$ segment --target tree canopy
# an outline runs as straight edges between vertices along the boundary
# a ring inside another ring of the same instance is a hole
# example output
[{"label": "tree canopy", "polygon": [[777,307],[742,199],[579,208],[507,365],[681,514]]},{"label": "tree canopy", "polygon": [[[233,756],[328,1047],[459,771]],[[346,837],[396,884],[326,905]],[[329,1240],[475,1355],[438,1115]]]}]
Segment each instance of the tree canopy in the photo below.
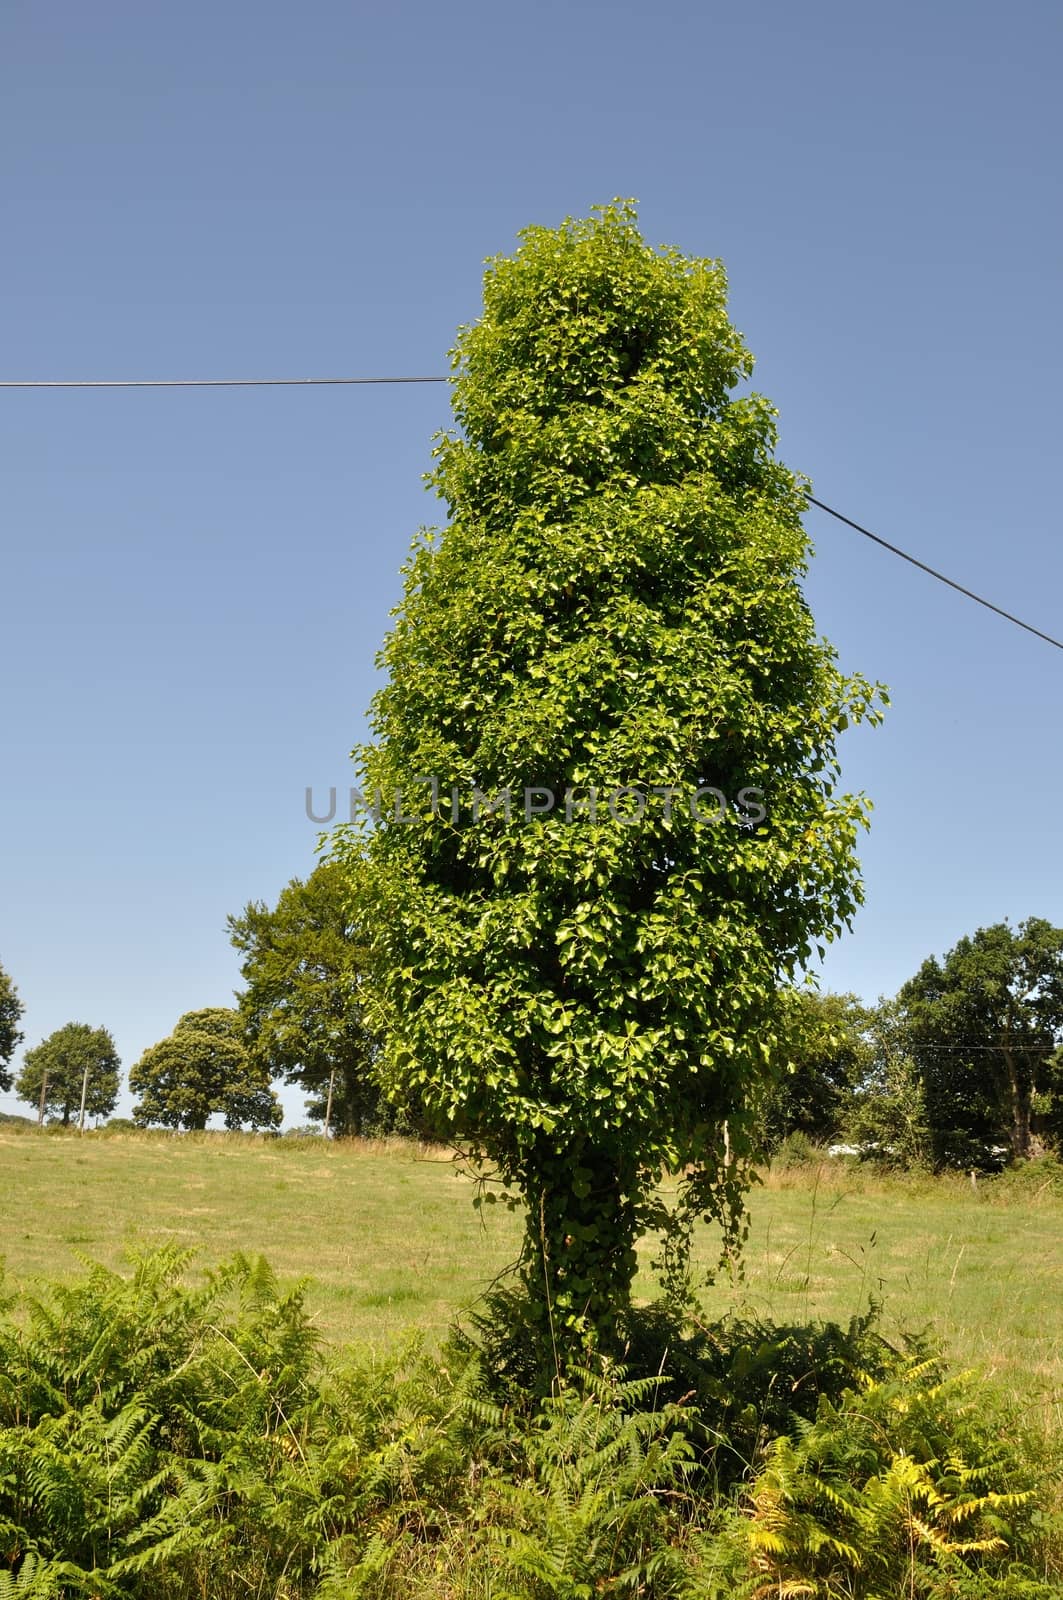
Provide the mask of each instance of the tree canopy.
[{"label": "tree canopy", "polygon": [[304,882],[294,877],[280,894],[275,909],[255,901],[227,920],[232,942],[243,957],[241,972],[246,987],[237,997],[243,1039],[252,1062],[268,1076],[296,1084],[314,1096],[308,1107],[311,1118],[323,1119],[334,1073],[331,1122],[338,1134],[358,1134],[379,1126],[386,1113],[379,1086],[372,1077],[373,1041],[365,1022],[361,989],[366,959],[348,903],[347,879],[337,862],[322,862]]},{"label": "tree canopy", "polygon": [[779,1028],[779,1069],[775,1085],[767,1094],[763,1114],[763,1140],[769,1149],[794,1132],[823,1143],[837,1136],[851,1107],[853,1093],[869,1069],[868,1050],[865,1034],[871,1020],[868,1010],[854,994],[821,993],[806,987],[785,990]]},{"label": "tree canopy", "polygon": [[342,835],[336,849],[363,883],[383,1073],[398,1095],[414,1094],[528,1203],[524,1276],[560,1342],[613,1336],[630,1292],[638,1233],[665,1220],[657,1197],[660,1172],[685,1173],[671,1237],[681,1245],[687,1220],[705,1214],[735,1227],[760,1094],[774,1067],[779,986],[849,921],[861,895],[855,849],[867,802],[837,792],[836,738],[853,720],[880,715],[871,685],[840,674],[832,648],[819,637],[800,587],[808,556],[802,484],[774,458],[775,412],[761,395],[736,393],[753,360],[728,317],[722,265],[644,243],[631,205],[618,203],[555,229],[527,228],[517,254],[487,264],[482,318],[460,332],[453,360],[456,431],[439,439],[431,482],[447,506],[447,526],[416,539],[382,662],[389,674],[372,707],[374,742],[356,752],[364,791],[380,820]]},{"label": "tree canopy", "polygon": [[241,1039],[238,1013],[228,1008],[208,1008],[183,1015],[170,1036],[146,1050],[129,1074],[130,1090],[141,1097],[133,1110],[133,1120],[142,1126],[158,1125],[189,1130],[204,1130],[211,1115],[222,1113],[227,1129],[277,1127],[283,1119],[282,1109],[261,1066],[251,1061]]},{"label": "tree canopy", "polygon": [[843,1136],[875,1159],[902,1167],[929,1166],[933,1161],[933,1148],[927,1116],[925,1092],[918,1065],[912,1056],[910,1033],[904,1011],[896,999],[881,998],[876,1006],[866,1008],[861,1040],[860,1073],[844,1119]]},{"label": "tree canopy", "polygon": [[24,1009],[15,985],[5,970],[0,964],[0,1091],[9,1091],[12,1084],[12,1075],[8,1069],[10,1061],[23,1037],[19,1024]]},{"label": "tree canopy", "polygon": [[1046,1135],[1063,1133],[1063,1079],[1056,1054],[1063,1040],[1063,929],[1033,916],[1015,927],[1003,921],[961,939],[940,961],[931,955],[898,994],[908,1045],[921,1079],[935,1158],[941,1164],[981,1165],[990,1147],[1000,1144],[1014,1158],[1026,1158],[1037,1151]]},{"label": "tree canopy", "polygon": [[45,1079],[45,1113],[48,1118],[66,1125],[79,1117],[83,1085],[86,1091],[85,1110],[89,1117],[109,1116],[118,1099],[121,1064],[113,1038],[107,1028],[72,1022],[57,1029],[40,1044],[26,1053],[16,1087],[18,1098],[39,1107],[42,1083]]}]

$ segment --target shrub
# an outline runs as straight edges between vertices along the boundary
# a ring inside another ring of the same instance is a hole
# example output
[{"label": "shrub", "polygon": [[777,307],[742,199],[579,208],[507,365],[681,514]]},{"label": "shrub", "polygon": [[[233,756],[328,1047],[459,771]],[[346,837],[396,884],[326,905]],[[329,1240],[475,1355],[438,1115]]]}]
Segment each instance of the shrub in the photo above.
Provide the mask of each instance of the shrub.
[{"label": "shrub", "polygon": [[673,1541],[666,1501],[673,1495],[683,1498],[692,1451],[683,1431],[684,1411],[675,1405],[654,1406],[659,1381],[607,1378],[585,1371],[579,1388],[567,1386],[548,1399],[522,1438],[518,1471],[510,1478],[496,1476],[489,1482],[481,1516],[507,1595],[519,1600],[582,1600],[593,1595],[670,1592],[682,1573],[682,1559]]},{"label": "shrub", "polygon": [[352,1355],[334,1364],[323,1363],[298,1290],[283,1294],[265,1263],[237,1257],[194,1289],[179,1283],[189,1255],[169,1248],[134,1259],[129,1278],[95,1267],[83,1282],[28,1303],[28,1324],[0,1314],[0,1598],[12,1582],[15,1594],[168,1600],[310,1596],[326,1577],[362,1584],[382,1548],[399,1558],[407,1547],[435,1541],[453,1516],[468,1517],[473,1438],[483,1427],[470,1409],[473,1373],[425,1359],[411,1343],[381,1357]]},{"label": "shrub", "polygon": [[[622,1321],[623,1370],[628,1379],[653,1379],[658,1405],[684,1404],[684,1428],[693,1444],[700,1486],[728,1487],[750,1471],[760,1451],[776,1435],[794,1432],[799,1421],[815,1418],[821,1398],[839,1399],[864,1373],[882,1377],[902,1367],[906,1356],[889,1345],[875,1330],[877,1307],[845,1326],[829,1322],[783,1325],[731,1316],[710,1324],[699,1319],[686,1308],[663,1301],[629,1310]],[[528,1396],[543,1389],[543,1377],[536,1365],[536,1348],[528,1336],[532,1315],[523,1289],[507,1286],[493,1289],[468,1316],[466,1327],[454,1329],[451,1347],[461,1360],[475,1354],[487,1394],[517,1412],[528,1413]]]},{"label": "shrub", "polygon": [[822,1397],[815,1420],[799,1422],[795,1435],[776,1438],[745,1497],[740,1521],[729,1529],[723,1543],[738,1543],[756,1575],[742,1592],[752,1597],[807,1595],[808,1600],[873,1600],[902,1594],[912,1600],[942,1600],[953,1595],[1051,1594],[1016,1560],[1034,1553],[1037,1533],[1033,1474],[1001,1432],[1000,1418],[965,1378],[946,1379],[937,1360],[929,1358],[879,1380],[866,1378],[837,1401]]},{"label": "shrub", "polygon": [[771,1164],[773,1168],[784,1170],[818,1163],[825,1158],[824,1149],[813,1142],[808,1135],[796,1129],[788,1134],[780,1143],[771,1156]]},{"label": "shrub", "polygon": [[[59,1573],[70,1594],[194,1594],[194,1574],[211,1570],[234,1537],[233,1514],[252,1469],[261,1476],[307,1390],[316,1344],[298,1292],[281,1297],[268,1267],[239,1257],[194,1291],[177,1282],[188,1257],[172,1247],[135,1259],[130,1279],[97,1267],[74,1288],[54,1288],[46,1300],[29,1302],[29,1326],[5,1321],[0,1334],[0,1558],[19,1579],[30,1555],[45,1574]],[[237,1518],[235,1537],[246,1547],[252,1542]]]},{"label": "shrub", "polygon": [[1043,1195],[1063,1196],[1063,1160],[1050,1155],[1015,1163],[991,1180],[990,1193],[995,1197],[1013,1197],[1028,1202]]},{"label": "shrub", "polygon": [[494,1296],[472,1329],[435,1359],[410,1340],[383,1354],[320,1355],[298,1290],[282,1293],[265,1263],[238,1257],[193,1288],[180,1282],[189,1258],[172,1247],[134,1260],[128,1277],[95,1268],[80,1282],[18,1308],[0,1301],[0,1600],[489,1600],[588,1600],[599,1595],[684,1600],[803,1594],[823,1600],[905,1595],[911,1600],[1047,1600],[1052,1519],[1037,1523],[1034,1487],[1053,1467],[1032,1445],[1004,1446],[1009,1431],[980,1394],[887,1347],[866,1317],[851,1324],[780,1328],[732,1319],[703,1327],[664,1305],[631,1311],[626,1327],[628,1370],[571,1371],[541,1403],[520,1388],[520,1298]]}]

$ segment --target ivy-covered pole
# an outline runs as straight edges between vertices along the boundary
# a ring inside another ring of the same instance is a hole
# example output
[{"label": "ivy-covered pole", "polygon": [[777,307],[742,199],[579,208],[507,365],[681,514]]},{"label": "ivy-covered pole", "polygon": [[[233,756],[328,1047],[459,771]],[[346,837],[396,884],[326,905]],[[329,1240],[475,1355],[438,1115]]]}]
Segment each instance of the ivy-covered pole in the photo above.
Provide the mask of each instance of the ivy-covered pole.
[{"label": "ivy-covered pole", "polygon": [[556,1352],[571,1353],[590,1337],[608,1347],[630,1298],[639,1233],[665,1220],[658,1199],[661,1174],[683,1174],[670,1228],[681,1261],[688,1220],[702,1215],[736,1228],[759,1095],[771,1068],[778,987],[849,920],[861,896],[854,846],[868,802],[837,793],[836,735],[854,720],[879,717],[876,690],[839,672],[831,646],[818,637],[800,586],[808,554],[802,484],[774,459],[774,410],[760,395],[734,393],[753,361],[727,316],[723,267],[644,243],[631,205],[618,202],[556,229],[528,228],[515,255],[487,263],[482,318],[460,332],[453,358],[456,431],[439,440],[431,481],[448,508],[445,528],[420,534],[405,572],[405,593],[381,656],[389,678],[372,705],[373,744],[354,752],[376,824],[337,839],[369,914],[382,1074],[396,1096],[409,1093],[527,1201],[526,1279]]}]

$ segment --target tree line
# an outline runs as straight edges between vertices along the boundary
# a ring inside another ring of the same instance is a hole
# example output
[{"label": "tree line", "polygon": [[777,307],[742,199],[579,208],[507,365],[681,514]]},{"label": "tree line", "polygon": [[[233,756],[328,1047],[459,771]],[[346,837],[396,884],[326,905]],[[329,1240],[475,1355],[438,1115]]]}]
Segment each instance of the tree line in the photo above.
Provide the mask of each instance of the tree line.
[{"label": "tree line", "polygon": [[[757,1152],[770,1157],[794,1137],[904,1166],[983,1168],[1037,1155],[1063,1145],[1063,929],[1032,917],[1015,928],[1003,921],[963,939],[941,959],[931,955],[895,996],[870,1005],[855,996],[790,986],[781,992],[781,1024],[758,1114]],[[379,1050],[365,1017],[366,954],[346,877],[337,863],[325,861],[304,880],[292,879],[273,906],[253,901],[227,921],[232,942],[241,955],[244,986],[232,1008],[207,1008],[182,1015],[171,1034],[146,1050],[128,1074],[136,1125],[195,1130],[219,1114],[228,1128],[274,1129],[283,1115],[272,1085],[281,1080],[305,1092],[308,1116],[339,1137],[401,1130],[432,1136],[431,1119],[411,1097],[396,1103],[385,1095],[376,1068]],[[22,1005],[11,977],[0,966],[0,1089],[11,1090],[60,1126],[111,1116],[119,1096],[122,1064],[108,1029],[72,1021],[26,1052],[17,1077],[8,1068],[21,1040]]]},{"label": "tree line", "polygon": [[[204,1129],[214,1114],[223,1117],[227,1128],[274,1129],[282,1122],[282,1108],[272,1085],[279,1080],[300,1087],[308,1097],[307,1114],[339,1136],[399,1130],[420,1131],[412,1110],[389,1105],[373,1075],[374,1043],[364,1021],[360,993],[365,966],[338,866],[323,862],[306,880],[292,879],[273,906],[253,901],[227,923],[232,941],[242,957],[245,985],[234,1006],[205,1008],[182,1015],[170,1035],[147,1049],[129,1071],[134,1124],[189,1130]],[[0,965],[0,1087],[39,1109],[44,1120],[66,1126],[79,1121],[82,1091],[87,1088],[83,1113],[94,1120],[112,1115],[120,1094],[121,1064],[109,1030],[77,1022],[67,1023],[26,1053],[17,1075],[9,1067],[23,1036],[19,1025],[24,1009],[13,981]]]},{"label": "tree line", "polygon": [[1063,930],[1040,918],[1030,918],[1015,927],[1003,921],[963,938],[941,959],[929,956],[895,996],[868,1007],[854,996],[792,991],[787,995],[789,1022],[779,1073],[765,1100],[763,1137],[770,1151],[795,1134],[820,1143],[842,1142],[867,1155],[909,1166],[984,1168],[1059,1150],[1063,1144]]}]

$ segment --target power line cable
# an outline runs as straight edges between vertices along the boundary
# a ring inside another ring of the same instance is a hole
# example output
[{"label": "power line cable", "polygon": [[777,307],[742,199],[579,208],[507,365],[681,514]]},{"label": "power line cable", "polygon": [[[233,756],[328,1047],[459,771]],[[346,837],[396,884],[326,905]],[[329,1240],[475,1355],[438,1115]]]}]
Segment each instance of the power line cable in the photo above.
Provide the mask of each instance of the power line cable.
[{"label": "power line cable", "polygon": [[440,383],[450,381],[444,376],[407,376],[357,377],[340,376],[330,377],[221,379],[11,380],[0,380],[0,388],[11,389],[191,388],[286,386],[337,386]]},{"label": "power line cable", "polygon": [[809,502],[836,519],[929,575],[1001,617],[1057,648],[1063,650],[1062,642],[1010,613],[955,581],[809,494]]},{"label": "power line cable", "polygon": [[[211,379],[19,380],[0,379],[1,389],[123,389],[146,388],[217,388],[404,385],[449,382],[447,375],[414,376]],[[809,503],[928,575],[1016,626],[1058,649],[1063,650],[1063,642],[998,606],[813,496],[807,495]]]},{"label": "power line cable", "polygon": [[[1044,1053],[1053,1052],[1061,1047],[1054,1041],[1047,1043],[1034,1043],[1005,1045],[997,1044],[969,1043],[944,1044],[922,1043],[911,1046],[909,1054],[930,1051],[966,1054],[976,1052],[1003,1052],[1012,1051],[1016,1053],[1035,1051]],[[902,1047],[898,1053],[906,1053],[906,1047]]]}]

